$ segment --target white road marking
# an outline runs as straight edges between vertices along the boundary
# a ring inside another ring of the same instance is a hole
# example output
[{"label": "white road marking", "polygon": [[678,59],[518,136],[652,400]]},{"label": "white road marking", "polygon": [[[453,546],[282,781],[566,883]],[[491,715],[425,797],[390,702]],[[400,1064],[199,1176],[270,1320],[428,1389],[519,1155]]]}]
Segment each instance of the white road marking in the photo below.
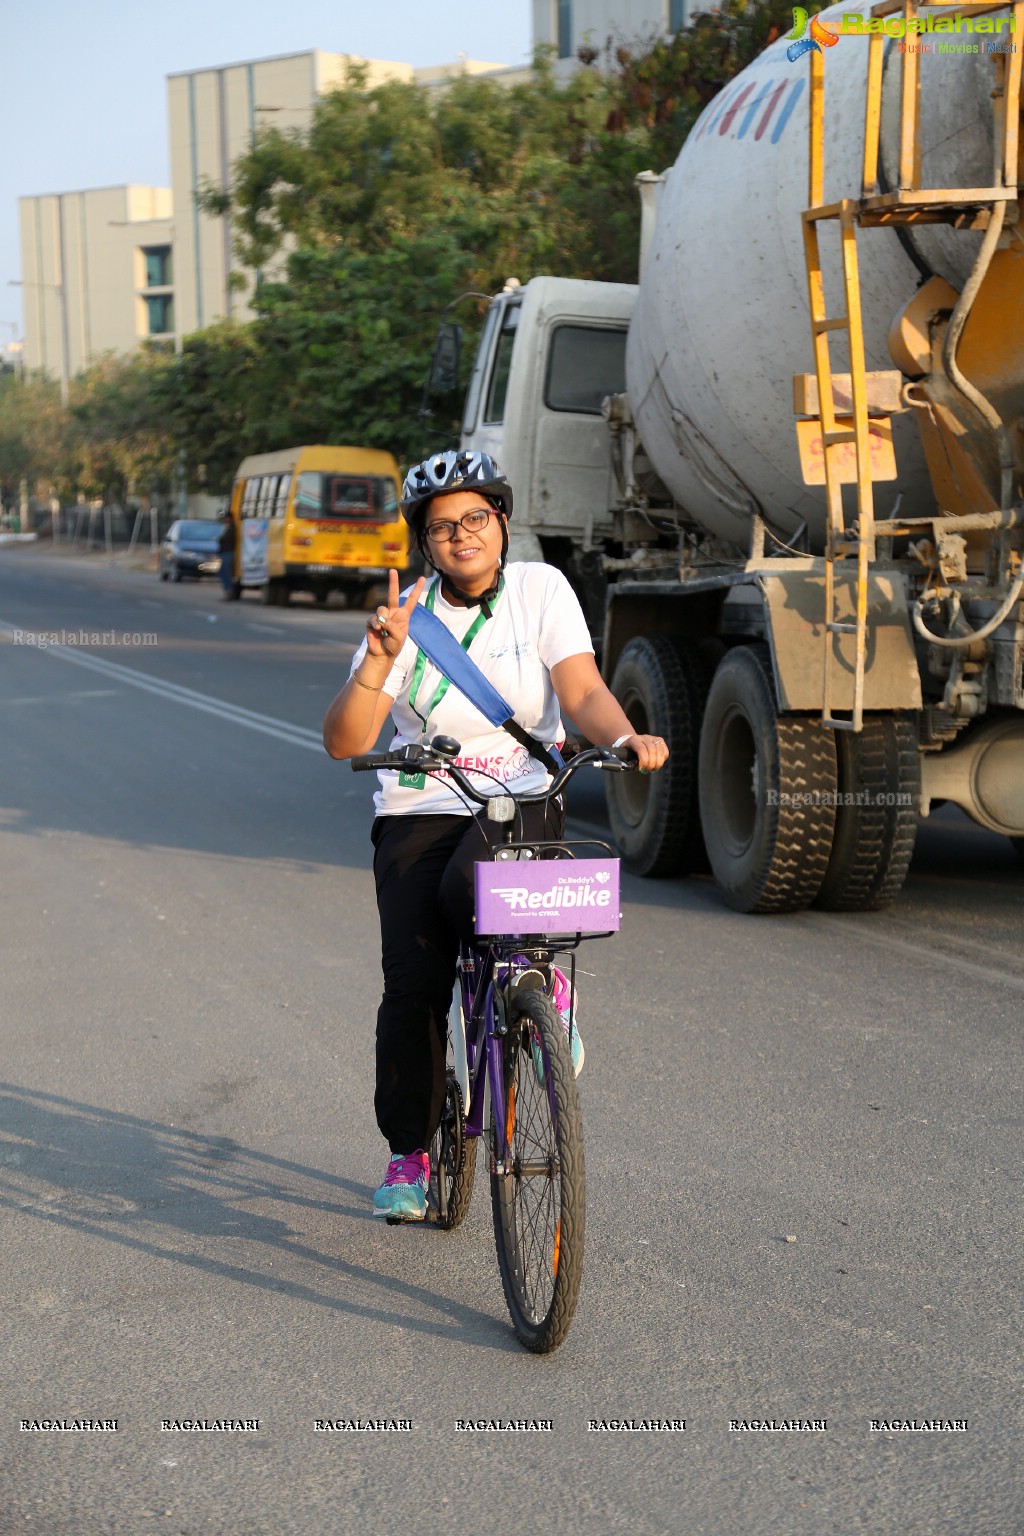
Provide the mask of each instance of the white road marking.
[{"label": "white road marking", "polygon": [[58,704],[95,698],[116,697],[118,691],[114,689],[87,689],[78,692],[47,695],[0,698],[0,706],[5,707],[22,704]]},{"label": "white road marking", "polygon": [[[145,673],[67,646],[48,645],[42,653],[99,673],[121,683],[136,687],[169,701],[179,703],[301,747],[319,752],[324,752],[321,732],[257,713],[170,682],[156,679]],[[21,628],[0,620],[0,631],[14,632]]]}]

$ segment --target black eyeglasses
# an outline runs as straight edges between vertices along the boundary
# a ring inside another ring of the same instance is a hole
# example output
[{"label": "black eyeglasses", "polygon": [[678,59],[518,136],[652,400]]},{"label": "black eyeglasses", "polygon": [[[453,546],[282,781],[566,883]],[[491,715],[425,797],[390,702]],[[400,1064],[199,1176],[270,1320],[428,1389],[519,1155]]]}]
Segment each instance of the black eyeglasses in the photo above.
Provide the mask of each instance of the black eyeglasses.
[{"label": "black eyeglasses", "polygon": [[481,531],[486,525],[490,516],[493,515],[492,509],[480,508],[469,512],[457,521],[436,521],[427,525],[424,530],[427,538],[435,542],[450,542],[454,537],[457,526],[471,533]]}]

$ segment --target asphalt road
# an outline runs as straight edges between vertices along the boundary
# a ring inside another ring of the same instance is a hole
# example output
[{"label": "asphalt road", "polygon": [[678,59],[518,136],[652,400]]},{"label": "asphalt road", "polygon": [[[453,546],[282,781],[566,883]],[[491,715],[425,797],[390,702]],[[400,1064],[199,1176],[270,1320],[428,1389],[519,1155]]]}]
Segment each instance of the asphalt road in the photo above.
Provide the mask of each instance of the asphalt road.
[{"label": "asphalt road", "polygon": [[[803,1536],[873,1532],[920,1536],[1017,1536],[1024,1527],[1021,1406],[1023,867],[1008,845],[946,811],[923,827],[906,893],[885,915],[743,918],[726,910],[709,881],[627,882],[623,933],[585,951],[581,989],[588,1194],[587,1266],[573,1333],[558,1353],[538,1360],[515,1343],[498,1282],[485,1180],[459,1233],[375,1223],[368,1202],[387,1158],[372,1117],[372,1035],[380,972],[367,840],[372,785],[322,753],[319,720],[345,673],[364,620],[342,610],[221,603],[216,586],[164,586],[148,573],[25,547],[0,548],[0,953],[0,1206],[3,1232],[0,1403],[0,1531],[76,1536],[154,1531],[241,1536],[507,1528],[643,1536]],[[317,1432],[325,1418],[410,1419],[411,1432]],[[551,1419],[551,1432],[458,1431],[456,1420]],[[676,1433],[589,1430],[590,1420],[685,1419]],[[160,1425],[194,1418],[260,1421],[258,1430],[198,1433]],[[117,1432],[23,1430],[21,1423],[117,1419]],[[871,1421],[967,1421],[949,1432],[871,1429]],[[827,1430],[755,1432],[730,1423],[827,1420]],[[577,816],[600,818],[599,783],[576,800]]]}]

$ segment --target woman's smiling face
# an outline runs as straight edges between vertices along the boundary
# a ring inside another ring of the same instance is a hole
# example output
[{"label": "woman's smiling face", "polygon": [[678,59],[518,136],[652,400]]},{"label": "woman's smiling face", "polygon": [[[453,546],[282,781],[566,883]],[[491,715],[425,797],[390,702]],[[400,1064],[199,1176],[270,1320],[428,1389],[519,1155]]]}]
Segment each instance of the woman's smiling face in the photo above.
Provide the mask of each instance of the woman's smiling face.
[{"label": "woman's smiling face", "polygon": [[[502,527],[500,514],[477,492],[467,490],[434,497],[426,509],[423,525],[427,549],[431,560],[443,576],[447,576],[459,588],[475,596],[486,591],[493,585],[502,550]],[[451,540],[441,541],[430,538],[430,528],[439,523],[455,523],[455,531]],[[486,523],[477,531],[460,526],[460,519],[473,512],[489,513]]]}]

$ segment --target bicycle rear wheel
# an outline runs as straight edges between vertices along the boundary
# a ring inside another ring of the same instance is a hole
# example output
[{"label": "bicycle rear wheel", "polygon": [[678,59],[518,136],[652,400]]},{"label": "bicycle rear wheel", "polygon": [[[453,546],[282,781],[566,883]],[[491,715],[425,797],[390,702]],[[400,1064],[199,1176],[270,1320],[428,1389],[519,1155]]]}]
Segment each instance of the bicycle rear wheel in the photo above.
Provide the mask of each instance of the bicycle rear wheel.
[{"label": "bicycle rear wheel", "polygon": [[477,1147],[477,1137],[466,1138],[462,1095],[454,1071],[449,1068],[446,1079],[446,1094],[441,1120],[430,1147],[430,1173],[428,1200],[436,1225],[446,1230],[453,1230],[461,1224],[469,1209],[474,1185]]},{"label": "bicycle rear wheel", "polygon": [[499,1161],[500,1139],[497,1128],[491,1125],[491,1181],[492,1213],[503,1289],[518,1339],[529,1349],[542,1354],[562,1343],[572,1323],[582,1274],[585,1225],[585,1179],[581,1115],[576,1083],[561,1021],[552,1001],[539,991],[526,991],[512,997],[503,1057],[504,1086],[509,1152],[503,1167]]}]

